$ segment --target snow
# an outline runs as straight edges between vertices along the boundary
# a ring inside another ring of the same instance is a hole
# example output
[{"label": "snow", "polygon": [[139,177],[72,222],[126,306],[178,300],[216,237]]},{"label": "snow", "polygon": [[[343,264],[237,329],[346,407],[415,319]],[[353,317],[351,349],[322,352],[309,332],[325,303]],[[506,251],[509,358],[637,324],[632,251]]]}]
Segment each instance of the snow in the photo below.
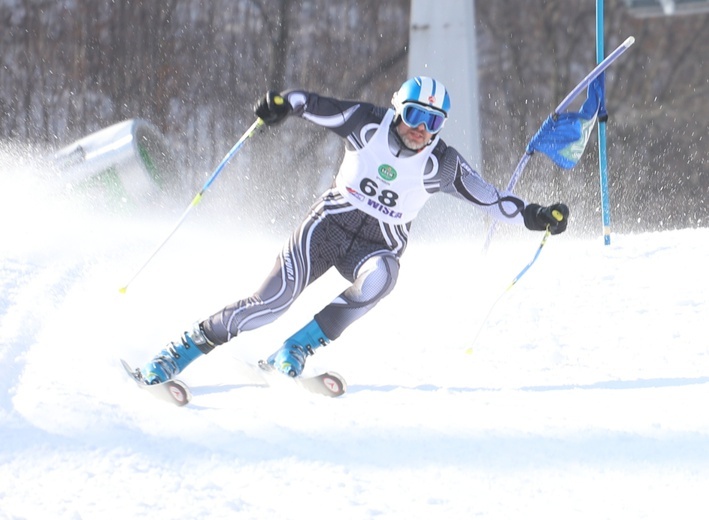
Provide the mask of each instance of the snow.
[{"label": "snow", "polygon": [[535,253],[541,234],[526,232],[500,237],[487,256],[480,252],[483,237],[413,241],[404,258],[399,284],[392,295],[309,362],[308,369],[329,368],[346,376],[350,391],[339,400],[304,393],[288,380],[269,388],[243,362],[265,357],[346,286],[333,272],[312,286],[282,319],[268,327],[245,334],[192,365],[181,378],[194,389],[191,405],[180,409],[151,398],[126,377],[117,359],[141,364],[192,323],[256,289],[286,237],[253,236],[253,230],[224,218],[217,225],[197,210],[123,296],[118,291],[173,226],[174,214],[123,215],[84,206],[49,182],[20,170],[0,168],[2,245],[0,255],[0,519],[211,518],[219,519],[430,518],[702,518],[709,479],[709,360],[706,335],[709,247],[709,229],[613,236],[612,246],[569,233],[550,238],[535,264],[512,289],[504,289]]}]

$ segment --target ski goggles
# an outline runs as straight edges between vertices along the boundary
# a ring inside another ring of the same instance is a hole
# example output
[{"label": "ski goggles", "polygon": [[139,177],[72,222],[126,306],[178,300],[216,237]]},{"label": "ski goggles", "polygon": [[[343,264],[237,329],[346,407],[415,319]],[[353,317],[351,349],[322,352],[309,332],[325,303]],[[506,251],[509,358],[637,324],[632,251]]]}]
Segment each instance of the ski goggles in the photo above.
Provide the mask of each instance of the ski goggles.
[{"label": "ski goggles", "polygon": [[423,123],[428,133],[435,134],[441,130],[446,119],[446,115],[441,111],[436,110],[413,103],[404,103],[402,107],[401,117],[405,124],[410,127],[415,128]]}]

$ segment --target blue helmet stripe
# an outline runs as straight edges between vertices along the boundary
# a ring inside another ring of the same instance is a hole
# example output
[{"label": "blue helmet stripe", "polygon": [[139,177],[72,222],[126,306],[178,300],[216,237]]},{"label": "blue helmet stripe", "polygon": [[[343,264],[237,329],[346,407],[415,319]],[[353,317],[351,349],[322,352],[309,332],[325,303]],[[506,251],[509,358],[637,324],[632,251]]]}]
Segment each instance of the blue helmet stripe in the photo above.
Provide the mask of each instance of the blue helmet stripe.
[{"label": "blue helmet stripe", "polygon": [[[416,82],[420,87],[418,101],[423,104],[444,110],[446,111],[444,104],[446,96],[446,89],[441,83],[434,79],[429,77],[417,77]],[[434,103],[430,102],[430,97],[434,97]]]},{"label": "blue helmet stripe", "polygon": [[443,111],[447,115],[450,109],[450,99],[447,90],[443,84],[432,78],[424,76],[419,76],[407,80],[393,96],[392,102],[400,115],[404,103],[408,101],[413,102]]}]

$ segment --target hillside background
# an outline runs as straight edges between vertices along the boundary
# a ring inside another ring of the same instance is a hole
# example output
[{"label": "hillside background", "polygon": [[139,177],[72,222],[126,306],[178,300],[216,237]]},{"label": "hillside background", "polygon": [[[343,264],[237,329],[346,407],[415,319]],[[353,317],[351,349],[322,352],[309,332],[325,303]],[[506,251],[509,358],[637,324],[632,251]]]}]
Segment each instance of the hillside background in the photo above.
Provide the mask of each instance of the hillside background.
[{"label": "hillside background", "polygon": [[[200,187],[215,165],[253,120],[252,104],[267,89],[297,87],[345,98],[364,98],[385,106],[406,75],[410,2],[406,0],[309,0],[175,0],[153,1],[0,0],[0,141],[51,151],[111,124],[130,118],[145,118],[163,131],[181,167],[174,180],[188,192]],[[620,0],[606,0],[606,52],[633,35],[637,42],[607,73],[608,143],[613,229],[623,232],[706,226],[709,210],[708,124],[709,109],[709,14],[635,19]],[[544,118],[595,63],[595,0],[498,0],[476,2],[484,177],[504,187],[525,146]],[[301,218],[304,204],[332,179],[342,147],[339,139],[302,122],[292,121],[250,143],[217,190],[225,201],[246,202],[258,193],[262,207],[254,211],[280,229],[288,229]],[[563,172],[541,157],[531,162],[516,192],[532,201],[567,200],[575,218],[574,234],[600,232],[596,133],[583,160],[572,172]],[[457,136],[444,134],[444,140],[455,146]]]}]

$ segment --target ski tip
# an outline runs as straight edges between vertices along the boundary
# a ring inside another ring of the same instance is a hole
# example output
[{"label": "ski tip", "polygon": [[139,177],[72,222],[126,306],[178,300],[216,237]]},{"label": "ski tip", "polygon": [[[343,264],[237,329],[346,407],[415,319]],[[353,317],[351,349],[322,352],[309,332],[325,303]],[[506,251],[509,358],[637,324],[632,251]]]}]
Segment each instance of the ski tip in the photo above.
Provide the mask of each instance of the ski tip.
[{"label": "ski tip", "polygon": [[632,36],[630,36],[624,41],[623,46],[627,48],[634,44],[635,40],[636,39]]},{"label": "ski tip", "polygon": [[266,372],[270,372],[274,371],[274,367],[264,360],[259,360],[257,366],[262,370]]},{"label": "ski tip", "polygon": [[138,373],[137,369],[133,368],[130,364],[123,359],[120,359],[122,366],[127,374],[137,383],[141,384],[145,384],[141,379]]},{"label": "ski tip", "polygon": [[122,294],[126,294],[127,290],[127,286],[126,286],[119,288],[119,293]]}]

